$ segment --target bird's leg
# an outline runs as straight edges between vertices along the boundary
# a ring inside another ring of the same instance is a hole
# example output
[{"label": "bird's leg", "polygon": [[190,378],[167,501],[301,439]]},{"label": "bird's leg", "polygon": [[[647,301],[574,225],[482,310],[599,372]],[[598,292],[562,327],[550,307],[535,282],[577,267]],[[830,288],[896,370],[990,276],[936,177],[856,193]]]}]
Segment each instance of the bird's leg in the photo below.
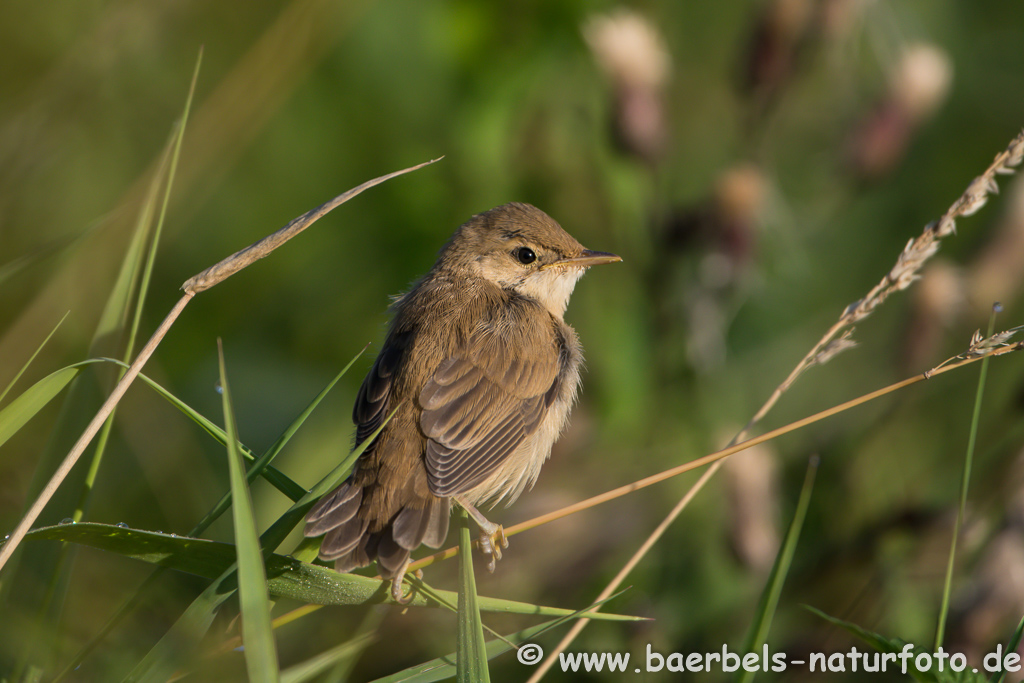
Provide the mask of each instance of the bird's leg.
[{"label": "bird's leg", "polygon": [[406,605],[410,603],[413,597],[414,590],[411,588],[408,594],[403,594],[403,582],[409,562],[408,557],[400,569],[392,575],[391,596],[395,602],[402,605]]},{"label": "bird's leg", "polygon": [[508,542],[502,526],[489,521],[475,507],[461,496],[454,496],[455,501],[464,508],[480,529],[479,541],[482,552],[489,557],[488,572],[494,572],[496,561],[501,559],[502,555],[501,549],[508,547]]}]

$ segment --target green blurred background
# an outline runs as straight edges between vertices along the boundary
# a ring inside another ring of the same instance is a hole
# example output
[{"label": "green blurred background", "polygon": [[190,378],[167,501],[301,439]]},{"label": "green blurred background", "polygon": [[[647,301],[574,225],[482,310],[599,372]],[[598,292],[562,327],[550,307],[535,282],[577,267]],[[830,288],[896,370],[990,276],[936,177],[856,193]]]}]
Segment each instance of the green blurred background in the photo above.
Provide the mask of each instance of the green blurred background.
[{"label": "green blurred background", "polygon": [[[535,489],[491,517],[507,526],[714,451],[741,427],[841,312],[885,275],[906,241],[939,215],[1024,125],[1024,7],[1019,3],[832,0],[615,4],[564,0],[512,3],[394,0],[338,2],[13,1],[0,4],[0,381],[4,386],[66,311],[71,314],[14,392],[57,368],[95,354],[118,354],[112,339],[90,352],[90,340],[126,247],[144,190],[184,102],[199,46],[206,50],[141,333],[147,337],[177,299],[183,280],[349,187],[390,171],[443,155],[444,161],[366,192],[269,257],[194,300],[147,366],[146,372],[220,424],[215,340],[223,339],[242,440],[260,453],[363,345],[382,341],[388,300],[429,268],[440,245],[468,216],[508,201],[528,201],[546,210],[587,247],[622,254],[624,263],[592,272],[579,285],[566,317],[579,332],[588,360],[581,402]],[[975,366],[896,393],[735,458],[705,489],[625,583],[633,588],[606,609],[650,617],[643,625],[591,624],[571,649],[687,652],[741,647],[781,533],[791,517],[809,455],[821,455],[817,486],[769,643],[792,654],[846,649],[849,638],[798,606],[807,603],[873,630],[931,645],[978,370]],[[895,297],[856,329],[858,348],[805,375],[764,422],[772,428],[924,370],[963,350],[998,298],[1005,306],[998,328],[1022,323],[1024,186],[1008,179],[1003,193],[976,217],[964,219],[912,291]],[[947,643],[973,655],[1006,638],[1024,611],[1024,367],[1014,355],[991,366]],[[224,450],[145,387],[136,386],[123,402],[86,519],[184,534],[228,488]],[[516,537],[494,575],[479,575],[481,594],[575,608],[589,604],[697,477],[694,473]],[[88,412],[62,416],[61,397],[0,450],[0,530],[13,528],[38,485],[44,453],[62,455],[110,386],[107,371],[81,379]],[[120,557],[79,549],[60,612],[52,667],[64,666],[150,570]],[[204,585],[192,576],[167,576],[159,594],[112,633],[82,668],[80,680],[118,680],[139,660]],[[454,650],[455,619],[447,613],[387,610],[379,639],[358,662],[351,680],[367,680]],[[374,345],[277,461],[289,476],[309,487],[337,463],[352,439],[349,410]],[[48,555],[42,551],[0,609],[0,671],[8,670],[38,623]],[[300,661],[348,637],[367,610],[331,608],[279,630],[282,663]],[[287,507],[285,498],[261,481],[253,491],[262,529]],[[66,518],[79,494],[71,481],[40,523]],[[494,680],[524,680],[529,671],[507,655],[493,664]],[[245,677],[238,653],[208,666],[221,680]],[[427,570],[430,584],[454,587],[454,563]],[[499,632],[523,628],[530,620],[490,619]],[[230,541],[230,520],[221,520],[208,536]]]}]

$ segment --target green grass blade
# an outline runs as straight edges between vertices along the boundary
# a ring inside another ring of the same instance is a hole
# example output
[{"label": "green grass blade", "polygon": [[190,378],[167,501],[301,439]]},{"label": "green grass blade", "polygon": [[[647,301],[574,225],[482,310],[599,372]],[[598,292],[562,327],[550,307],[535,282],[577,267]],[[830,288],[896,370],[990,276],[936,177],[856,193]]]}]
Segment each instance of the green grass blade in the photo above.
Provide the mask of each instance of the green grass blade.
[{"label": "green grass blade", "polygon": [[10,391],[54,334],[68,316],[69,312],[64,314],[58,323],[37,348],[23,366],[19,370],[14,377],[8,384],[0,394],[0,404]]},{"label": "green grass blade", "polygon": [[[939,614],[937,621],[935,641],[935,651],[942,645],[950,602],[958,539],[964,517],[972,467],[982,403],[990,357],[986,357],[982,359],[972,416],[968,441],[962,473],[958,507],[950,547]],[[992,336],[995,323],[996,311],[994,310],[989,320],[988,336]]]},{"label": "green grass blade", "polygon": [[[320,393],[278,439],[273,446],[250,467],[246,474],[247,481],[251,484],[255,477],[262,473],[339,380],[365,351],[365,346]],[[71,673],[123,618],[129,614],[140,597],[153,588],[156,579],[165,568],[161,567],[151,574],[133,596],[126,600],[116,613],[82,649],[54,681],[56,683]],[[231,496],[230,490],[221,499],[193,528],[187,536],[193,537],[201,535],[230,506]],[[184,406],[183,412],[195,412],[149,378],[140,374],[141,378],[176,406]],[[302,491],[295,498],[305,495],[305,490],[296,485]]]},{"label": "green grass blade", "polygon": [[922,647],[916,647],[906,641],[896,638],[889,638],[867,630],[855,624],[828,615],[821,611],[807,605],[803,605],[804,608],[831,623],[842,628],[880,652],[898,654],[909,644],[914,656],[908,659],[908,673],[921,683],[933,683],[938,680],[932,671],[922,671],[917,669],[914,663],[916,656],[923,653],[932,654]]},{"label": "green grass blade", "polygon": [[[1024,618],[1022,618],[1019,623],[1014,633],[1007,644],[1004,653],[1015,652],[1024,636]],[[991,683],[1003,683],[1006,673],[1005,669],[992,676]]]},{"label": "green grass blade", "polygon": [[[125,328],[132,298],[135,291],[142,267],[143,250],[150,231],[157,192],[163,181],[168,157],[174,140],[172,136],[150,185],[131,240],[114,285],[109,295],[92,340],[91,350],[97,350],[105,338],[119,336]],[[72,519],[79,522],[83,519],[109,440],[117,410],[115,405],[96,439],[96,443]],[[133,338],[130,337],[122,356],[125,363],[130,361],[133,350]],[[136,306],[136,325],[141,315],[141,306]],[[125,369],[123,366],[118,373],[118,381],[124,375]],[[64,566],[65,560],[62,556],[60,564]],[[150,254],[155,257],[155,250]]]},{"label": "green grass blade", "polygon": [[271,623],[270,606],[264,562],[253,512],[251,496],[245,476],[245,469],[237,445],[237,432],[225,366],[222,343],[218,339],[218,355],[223,408],[227,435],[227,445],[230,481],[233,501],[232,506],[238,568],[238,585],[245,659],[250,680],[259,683],[275,683],[280,679],[276,643]]},{"label": "green grass blade", "polygon": [[[358,446],[350,452],[342,462],[323,478],[275,522],[262,536],[263,548],[276,549],[302,520],[310,508],[322,497],[342,483],[349,475],[357,459],[388,424],[398,409],[396,408],[385,419],[379,427]],[[293,554],[294,557],[303,561],[313,561],[317,556],[321,538],[305,538]]]},{"label": "green grass blade", "polygon": [[[257,476],[261,476],[308,418],[337,383],[348,371],[365,350],[365,346],[327,385],[310,403],[305,409],[284,431],[271,447],[250,466],[246,474],[247,481],[251,483]],[[189,535],[197,535],[203,531],[227,509],[231,501],[231,493],[227,492],[221,499],[203,518],[197,525],[197,531]],[[307,494],[303,488],[298,497],[291,498],[294,502]]]},{"label": "green grass blade", "polygon": [[166,683],[195,653],[210,627],[220,605],[234,594],[236,566],[231,565],[202,592],[124,680],[125,683]]},{"label": "green grass blade", "polygon": [[[492,659],[507,652],[512,649],[537,638],[546,632],[576,618],[587,617],[591,614],[602,614],[597,610],[606,603],[622,595],[625,591],[620,592],[578,611],[569,613],[561,617],[487,642],[486,646],[488,659]],[[371,683],[430,683],[447,679],[456,675],[456,652],[443,656],[376,680]]]},{"label": "green grass blade", "polygon": [[[217,425],[179,399],[166,389],[141,372],[138,377],[164,398],[197,424],[222,445],[226,445],[227,441],[226,433]],[[262,474],[267,481],[290,499],[294,501],[298,500],[306,494],[306,489],[292,480],[279,470],[268,465]],[[257,458],[250,449],[243,444],[237,444],[244,458],[255,462]],[[124,366],[123,362],[113,359],[105,358],[100,360]]]},{"label": "green grass blade", "polygon": [[472,552],[472,540],[468,517],[464,510],[459,510],[460,537],[458,609],[457,656],[457,680],[461,683],[489,682],[489,674],[487,653],[473,569]]},{"label": "green grass blade", "polygon": [[[215,580],[236,563],[236,551],[232,544],[96,523],[56,525],[33,530],[25,537],[32,541],[45,540],[77,543],[145,562]],[[379,579],[351,574],[340,574],[329,568],[301,562],[291,557],[270,553],[265,560],[269,591],[275,597],[292,599],[305,603],[328,605],[359,605],[391,602],[386,582]],[[488,612],[533,615],[540,617],[564,617],[578,613],[573,610],[480,596],[479,602],[480,609]],[[594,612],[585,614],[588,618],[612,621],[640,621],[638,617]],[[439,603],[421,594],[415,594],[411,605],[417,607],[440,607]],[[459,597],[453,591],[436,591],[441,599],[454,605]]]},{"label": "green grass blade", "polygon": [[141,318],[142,312],[149,286],[159,244],[174,183],[185,131],[193,101],[203,56],[203,47],[201,46],[198,54],[184,108],[174,140],[167,180],[153,237],[151,241],[149,254],[146,260],[136,300],[136,310],[133,319],[127,344],[126,359],[131,357]]},{"label": "green grass blade", "polygon": [[0,447],[33,417],[37,414],[76,377],[84,366],[99,361],[95,358],[70,365],[54,372],[39,380],[0,411]]},{"label": "green grass blade", "polygon": [[293,666],[281,672],[281,683],[304,683],[311,680],[335,666],[358,655],[376,639],[375,634],[369,633],[357,637],[329,649],[299,664]]},{"label": "green grass blade", "polygon": [[[766,641],[786,576],[790,567],[800,534],[808,506],[819,461],[818,456],[813,456],[809,461],[796,509],[760,599],[755,620],[751,626],[743,652],[758,652]],[[745,683],[753,680],[755,673],[742,668],[737,674],[736,680]]]},{"label": "green grass blade", "polygon": [[[93,339],[93,348],[96,349],[103,338],[122,332],[126,325],[131,302],[134,294],[135,311],[122,355],[124,362],[131,360],[146,298],[177,167],[181,146],[202,59],[202,49],[200,49],[182,116],[175,128],[148,189],[132,238],[117,279],[108,299]],[[100,468],[116,414],[116,405],[106,420],[98,437],[84,482],[78,504],[72,517],[77,521],[82,520]],[[148,254],[143,263],[143,250],[150,233],[159,190],[166,175],[166,184],[158,221],[151,240]],[[118,381],[124,374],[123,368],[118,375]]]}]

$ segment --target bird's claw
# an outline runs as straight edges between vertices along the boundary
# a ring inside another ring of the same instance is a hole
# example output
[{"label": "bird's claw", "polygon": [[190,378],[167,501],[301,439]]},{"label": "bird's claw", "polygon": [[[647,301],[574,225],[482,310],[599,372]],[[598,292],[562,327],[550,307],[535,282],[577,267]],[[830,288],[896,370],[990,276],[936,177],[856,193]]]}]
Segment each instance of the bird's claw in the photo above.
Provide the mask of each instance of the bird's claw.
[{"label": "bird's claw", "polygon": [[479,541],[481,550],[488,558],[488,563],[487,567],[489,572],[493,573],[496,567],[496,562],[502,558],[502,549],[507,548],[509,544],[507,538],[501,525],[493,525],[494,528],[488,531],[482,529]]},{"label": "bird's claw", "polygon": [[[404,566],[392,577],[391,592],[391,596],[394,601],[401,605],[407,605],[412,601],[415,591],[414,587],[410,586],[409,592],[404,594],[403,590],[404,580],[406,572],[406,566]],[[416,570],[412,575],[422,578],[422,570]]]}]

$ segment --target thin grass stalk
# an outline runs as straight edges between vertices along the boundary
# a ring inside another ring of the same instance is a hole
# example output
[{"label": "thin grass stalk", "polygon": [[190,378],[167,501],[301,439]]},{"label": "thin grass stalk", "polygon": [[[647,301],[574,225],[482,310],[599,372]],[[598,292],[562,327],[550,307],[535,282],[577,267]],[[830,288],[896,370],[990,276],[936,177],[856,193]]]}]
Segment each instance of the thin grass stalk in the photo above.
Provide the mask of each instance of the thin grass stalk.
[{"label": "thin grass stalk", "polygon": [[[137,221],[136,232],[130,244],[123,264],[93,338],[93,348],[97,347],[101,339],[109,332],[123,333],[133,293],[138,282],[142,249],[150,228],[157,193],[162,183],[169,159],[176,147],[180,149],[183,126],[175,126]],[[72,544],[62,543],[48,580],[48,584],[39,608],[37,622],[50,632],[57,632],[60,627],[60,618],[70,577],[75,548]],[[74,523],[82,521],[97,478],[114,421],[113,411],[101,430],[71,518]],[[198,73],[198,62],[184,110],[186,117]],[[130,360],[132,352],[130,341],[125,353],[125,361]],[[113,310],[119,303],[121,307],[115,323]],[[125,374],[123,369],[118,372],[117,381]]]},{"label": "thin grass stalk", "polygon": [[214,286],[256,260],[265,256],[305,229],[328,212],[369,188],[403,174],[416,170],[439,160],[435,159],[367,181],[301,216],[270,236],[235,254],[187,281],[183,286],[185,293],[157,329],[123,377],[115,386],[111,393],[41,492],[0,550],[0,571],[4,567],[46,505],[77,462],[108,416],[120,400],[190,300],[199,292]]},{"label": "thin grass stalk", "polygon": [[[730,442],[730,446],[743,438],[771,410],[781,397],[804,372],[814,365],[820,365],[855,345],[851,338],[854,324],[867,317],[893,293],[907,288],[915,282],[922,267],[938,250],[941,239],[954,233],[956,218],[972,215],[985,205],[990,193],[999,192],[995,177],[1000,174],[1012,174],[1024,159],[1024,130],[999,154],[981,176],[976,177],[962,194],[938,220],[926,226],[921,235],[909,241],[899,256],[895,265],[865,297],[847,306],[837,321],[799,362],[739,433]],[[678,503],[648,538],[656,540],[663,535],[665,527],[673,522],[687,505]],[[701,477],[681,500],[690,501],[721,467],[716,465],[708,469],[708,477]],[[655,543],[646,541],[627,564],[634,566]],[[553,662],[562,649],[548,654],[548,661]]]},{"label": "thin grass stalk", "polygon": [[[958,540],[965,515],[967,499],[982,403],[986,382],[989,359],[985,358],[981,364],[972,417],[962,473],[958,507],[948,557],[940,610],[937,622],[935,641],[933,651],[937,651],[944,641],[945,628],[949,609]],[[1001,308],[996,304],[989,319],[988,336],[992,337],[997,313]]]},{"label": "thin grass stalk", "polygon": [[[163,197],[148,255],[145,260],[135,300],[135,310],[122,358],[126,364],[131,360],[160,240],[180,155],[181,148],[202,61],[203,51],[201,46],[198,56],[182,116],[176,127],[168,151],[170,157]],[[116,411],[112,411],[102,429],[84,482],[81,496],[72,518],[77,522],[82,519],[101,464],[112,427]],[[155,177],[153,186],[140,220],[140,229],[148,234],[153,202],[163,178],[163,170],[166,159],[166,154]],[[121,380],[126,372],[125,368],[119,368],[117,381]],[[129,289],[129,298],[134,287],[134,283]]]},{"label": "thin grass stalk", "polygon": [[0,404],[6,396],[27,369],[66,319],[70,312],[66,312],[47,336],[35,350],[0,394]]},{"label": "thin grass stalk", "polygon": [[[156,580],[168,569],[161,567],[154,570],[116,612],[50,683],[59,683],[79,666],[107,635],[136,607],[139,602],[147,597],[155,585]],[[365,351],[364,347],[313,400],[299,416],[261,457],[253,463],[246,473],[247,481],[252,482],[270,463],[315,408],[361,355]],[[230,490],[186,535],[193,537],[201,534],[227,509],[230,502]],[[148,379],[143,373],[142,378],[150,383],[155,389],[160,386]],[[274,628],[279,627],[275,619]]]},{"label": "thin grass stalk", "polygon": [[[994,357],[1024,349],[1024,345],[1019,343],[987,349],[983,355],[955,356],[956,361],[890,385],[734,445],[576,503],[512,526],[505,529],[506,536],[513,536],[528,530],[588,509],[709,464],[714,465],[730,455],[779,437],[881,397],[952,370],[958,369],[986,357]],[[420,569],[458,554],[458,547],[453,547],[420,559],[410,564],[409,571]],[[692,501],[692,494],[706,482],[703,476],[687,491],[680,503]],[[993,338],[998,338],[1004,333],[997,333]],[[686,506],[676,505],[680,510]]]},{"label": "thin grass stalk", "polygon": [[[809,460],[797,506],[785,537],[777,555],[761,598],[743,651],[749,653],[758,651],[766,643],[785,579],[788,574],[806,515],[819,463],[819,457],[815,454]],[[744,667],[736,675],[736,683],[752,683],[756,672]]]}]

